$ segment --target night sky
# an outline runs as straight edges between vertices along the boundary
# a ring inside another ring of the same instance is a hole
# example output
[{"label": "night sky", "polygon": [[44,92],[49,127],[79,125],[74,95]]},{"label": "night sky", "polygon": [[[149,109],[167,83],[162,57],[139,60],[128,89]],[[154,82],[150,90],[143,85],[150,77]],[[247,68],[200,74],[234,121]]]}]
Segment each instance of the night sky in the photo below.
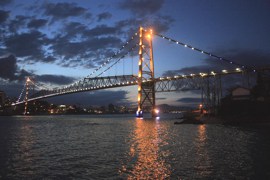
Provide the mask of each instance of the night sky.
[{"label": "night sky", "polygon": [[[88,75],[115,52],[138,30],[139,26],[152,28],[155,32],[185,43],[241,64],[258,67],[270,65],[270,0],[264,0],[191,0],[187,1],[183,0],[78,0],[53,0],[0,0],[0,84],[0,90],[4,90],[10,96],[19,96],[23,84],[26,76],[33,76],[35,80],[48,86],[57,87],[70,84]],[[215,59],[167,41],[155,36],[153,40],[156,77],[168,75],[208,71],[218,69],[235,69],[236,67],[222,62]],[[137,87],[129,87],[76,94],[53,98],[51,102],[90,105],[106,105],[110,103],[119,104],[136,104]],[[190,91],[190,92],[158,94],[157,104],[165,103],[173,105],[197,105],[200,96],[198,92]],[[138,56],[135,54],[126,58],[104,76],[138,73]]]}]

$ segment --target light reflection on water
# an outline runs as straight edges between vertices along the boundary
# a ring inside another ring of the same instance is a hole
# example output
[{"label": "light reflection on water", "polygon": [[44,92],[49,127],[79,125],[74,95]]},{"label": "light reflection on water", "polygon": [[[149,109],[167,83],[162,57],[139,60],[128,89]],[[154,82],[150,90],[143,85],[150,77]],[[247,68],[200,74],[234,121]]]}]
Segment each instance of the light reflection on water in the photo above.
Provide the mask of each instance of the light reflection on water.
[{"label": "light reflection on water", "polygon": [[210,158],[208,154],[208,148],[206,143],[207,139],[206,130],[206,125],[198,125],[197,129],[198,131],[198,135],[195,142],[196,142],[196,160],[194,168],[196,170],[198,178],[199,177],[211,177],[212,169],[212,164]]},{"label": "light reflection on water", "polygon": [[134,161],[131,169],[127,169],[127,166],[123,166],[122,173],[128,173],[128,179],[147,179],[151,178],[158,179],[164,179],[169,177],[171,172],[170,173],[170,168],[169,164],[165,162],[164,157],[169,152],[160,151],[160,147],[168,143],[163,140],[166,140],[166,137],[160,137],[162,132],[166,132],[165,126],[160,126],[158,121],[151,120],[147,121],[137,118],[135,127],[134,132],[131,137],[132,139],[132,143],[130,147],[130,152],[127,154],[131,157],[127,157],[127,158]]}]

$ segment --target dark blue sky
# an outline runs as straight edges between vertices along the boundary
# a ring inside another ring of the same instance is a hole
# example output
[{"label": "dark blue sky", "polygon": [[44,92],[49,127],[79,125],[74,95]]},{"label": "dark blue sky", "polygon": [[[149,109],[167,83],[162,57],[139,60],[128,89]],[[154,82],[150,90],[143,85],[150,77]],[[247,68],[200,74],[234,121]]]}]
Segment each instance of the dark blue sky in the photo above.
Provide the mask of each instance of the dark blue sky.
[{"label": "dark blue sky", "polygon": [[[228,0],[224,1],[208,0],[199,1],[195,0],[186,1],[182,0],[91,0],[87,1],[81,0],[65,1],[56,0],[52,1],[32,0],[0,0],[0,28],[1,32],[0,49],[0,69],[1,89],[6,90],[11,97],[19,94],[19,87],[23,83],[24,77],[29,75],[34,76],[37,81],[54,86],[67,85],[88,75],[122,46],[141,25],[146,28],[151,27],[156,32],[233,61],[242,64],[253,66],[269,65],[270,55],[270,20],[270,0]],[[166,41],[154,36],[154,53],[156,76],[178,73],[190,73],[194,71],[213,70],[217,68],[236,68],[202,54]],[[120,99],[119,103],[134,103],[136,99],[136,87],[131,87],[102,92],[78,94],[67,97],[64,102],[90,104],[102,104],[115,103]],[[138,69],[137,65],[138,57],[135,55],[126,59],[105,75],[126,74],[137,73]],[[158,103],[181,104],[187,104],[187,99],[200,97],[192,92],[160,94]],[[108,103],[105,99],[90,102],[91,97],[103,96],[109,92],[114,94]],[[62,98],[58,98],[59,103]]]}]

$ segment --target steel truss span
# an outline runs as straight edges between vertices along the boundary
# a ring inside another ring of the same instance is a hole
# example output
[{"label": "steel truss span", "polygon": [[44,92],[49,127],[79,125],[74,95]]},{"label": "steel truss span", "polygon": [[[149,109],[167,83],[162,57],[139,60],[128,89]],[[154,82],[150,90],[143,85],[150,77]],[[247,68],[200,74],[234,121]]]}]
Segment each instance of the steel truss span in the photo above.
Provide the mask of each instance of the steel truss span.
[{"label": "steel truss span", "polygon": [[[31,101],[38,100],[51,97],[59,96],[63,95],[68,94],[83,92],[96,90],[113,88],[126,86],[137,85],[138,81],[137,80],[137,76],[131,75],[125,75],[123,76],[111,76],[101,77],[89,78],[85,78],[77,83],[72,85],[57,89],[57,88],[49,90],[41,90],[31,96],[28,100],[28,102]],[[14,105],[18,105],[26,102],[25,101],[25,100],[11,104]]]},{"label": "steel truss span", "polygon": [[[123,76],[112,76],[89,78],[85,78],[77,83],[72,85],[57,89],[45,90],[41,90],[31,95],[27,102],[41,99],[68,94],[105,89],[121,87],[136,85],[138,85],[138,76],[134,75],[125,75]],[[181,91],[202,89],[206,81],[211,78],[211,79],[226,75],[243,73],[242,71],[236,70],[234,71],[229,71],[216,73],[212,72],[209,74],[203,73],[197,74],[183,75],[179,75],[171,77],[159,77],[154,79],[155,85],[155,92],[162,92]],[[147,84],[153,82],[151,78],[142,80],[142,84]],[[24,101],[18,101],[11,105],[18,105],[26,102]]]}]

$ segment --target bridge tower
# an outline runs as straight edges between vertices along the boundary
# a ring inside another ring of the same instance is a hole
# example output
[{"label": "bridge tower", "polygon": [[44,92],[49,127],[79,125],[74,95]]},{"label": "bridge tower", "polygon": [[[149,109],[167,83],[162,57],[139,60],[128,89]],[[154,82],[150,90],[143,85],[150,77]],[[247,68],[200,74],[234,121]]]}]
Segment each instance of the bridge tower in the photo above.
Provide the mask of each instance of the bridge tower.
[{"label": "bridge tower", "polygon": [[25,101],[24,111],[24,115],[26,115],[28,110],[28,99],[29,89],[31,88],[29,88],[31,80],[29,77],[27,77],[26,82],[26,88],[25,97],[24,101]]},{"label": "bridge tower", "polygon": [[153,51],[152,38],[152,30],[145,30],[141,27],[140,26],[139,33],[139,58],[138,85],[138,108],[136,114],[137,117],[143,117],[143,113],[146,112],[151,112],[152,116],[152,117],[156,117],[158,113],[158,110],[156,110],[155,97],[155,88],[154,67]]}]

